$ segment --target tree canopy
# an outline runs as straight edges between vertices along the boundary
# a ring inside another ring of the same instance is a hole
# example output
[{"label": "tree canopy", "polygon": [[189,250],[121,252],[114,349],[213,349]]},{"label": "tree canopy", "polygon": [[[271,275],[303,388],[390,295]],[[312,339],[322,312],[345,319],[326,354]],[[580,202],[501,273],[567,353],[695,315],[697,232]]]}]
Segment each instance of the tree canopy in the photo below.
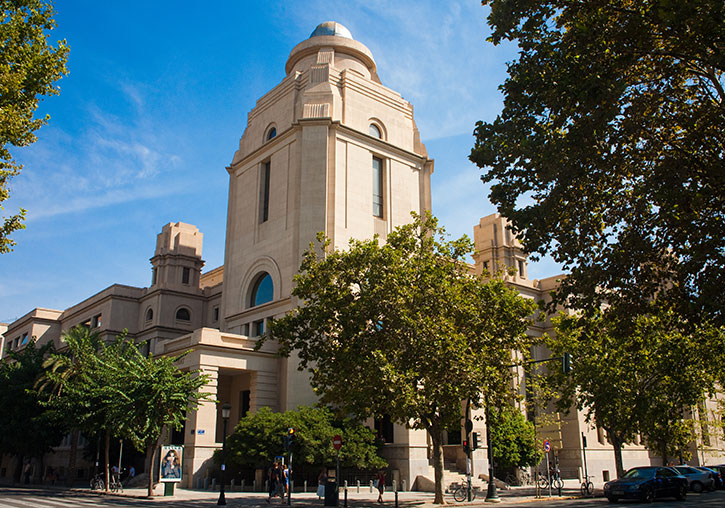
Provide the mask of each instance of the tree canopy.
[{"label": "tree canopy", "polygon": [[569,352],[572,358],[572,370],[568,376],[557,370],[551,370],[552,385],[559,387],[562,398],[559,402],[560,409],[567,410],[573,405],[584,412],[586,420],[605,430],[614,448],[617,471],[620,477],[624,472],[621,453],[622,445],[633,441],[640,434],[652,450],[662,454],[664,462],[676,452],[682,451],[692,438],[691,425],[681,425],[683,419],[689,418],[689,410],[716,388],[715,377],[708,365],[711,360],[708,344],[715,343],[722,347],[725,337],[719,329],[712,327],[696,327],[695,331],[674,311],[652,302],[649,313],[631,317],[621,314],[600,311],[587,315],[561,315],[554,319],[556,335],[546,341],[554,356]]},{"label": "tree canopy", "polygon": [[428,214],[390,232],[383,246],[377,237],[369,240],[351,240],[346,250],[333,250],[323,236],[305,254],[292,292],[303,304],[271,325],[269,339],[277,339],[281,355],[297,354],[300,360],[299,368],[310,372],[312,385],[322,401],[358,418],[389,415],[393,421],[429,432],[433,445],[437,503],[443,502],[442,477],[442,431],[461,425],[462,401],[469,399],[480,407],[484,398],[495,404],[510,397],[512,351],[528,351],[530,340],[525,333],[535,304],[521,297],[498,279],[485,280],[473,274],[463,258],[474,250],[469,239],[448,240],[434,217]]},{"label": "tree canopy", "polygon": [[[337,420],[330,409],[301,406],[294,410],[290,410],[283,413],[275,412],[265,407],[241,419],[233,431],[227,438],[227,464],[231,466],[261,468],[268,467],[272,458],[284,454],[282,438],[290,427],[295,429],[295,443],[292,448],[294,460],[293,464],[296,471],[334,464],[336,459],[336,452],[332,445],[332,437],[339,434],[343,439],[343,445],[340,451],[340,461],[342,466],[360,469],[377,469],[383,467],[388,463],[377,454],[378,448],[374,432],[358,422],[349,418]],[[221,462],[220,450],[215,455],[215,461]]]},{"label": "tree canopy", "polygon": [[22,349],[9,353],[9,357],[0,362],[0,405],[3,409],[3,414],[0,420],[0,453],[18,456],[20,465],[14,474],[19,481],[20,468],[24,457],[39,457],[51,451],[52,447],[59,445],[67,429],[58,415],[43,408],[44,395],[35,390],[35,383],[44,374],[43,364],[48,354],[54,350],[51,343],[38,348],[33,338]]},{"label": "tree canopy", "polygon": [[504,95],[504,109],[493,122],[477,122],[471,160],[484,169],[483,180],[492,184],[490,197],[523,240],[526,251],[540,255],[549,253],[572,274],[563,281],[555,303],[567,303],[577,308],[596,307],[603,301],[623,300],[634,309],[643,308],[654,294],[676,303],[679,311],[725,321],[725,184],[725,93],[722,86],[725,67],[725,11],[721,0],[600,0],[581,2],[558,0],[483,0],[490,9],[491,42],[516,41],[520,49],[519,57],[508,65],[508,78],[500,87]]},{"label": "tree canopy", "polygon": [[534,466],[540,462],[543,455],[537,442],[535,430],[533,423],[529,422],[521,411],[516,407],[510,404],[505,404],[498,408],[491,408],[488,413],[490,419],[488,423],[493,449],[494,462],[497,468],[512,469],[512,468]]},{"label": "tree canopy", "polygon": [[[55,47],[48,43],[49,32],[55,28],[54,13],[51,2],[44,0],[0,0],[2,10],[0,16],[0,115],[0,211],[9,196],[9,180],[20,172],[22,167],[13,157],[9,148],[31,145],[35,140],[34,132],[48,121],[49,117],[33,118],[41,97],[55,95],[60,91],[53,84],[67,73],[66,64],[69,49],[65,41],[59,41]],[[20,209],[18,213],[5,217],[0,225],[0,253],[8,252],[15,243],[10,237],[11,233],[24,227],[25,210]]]}]

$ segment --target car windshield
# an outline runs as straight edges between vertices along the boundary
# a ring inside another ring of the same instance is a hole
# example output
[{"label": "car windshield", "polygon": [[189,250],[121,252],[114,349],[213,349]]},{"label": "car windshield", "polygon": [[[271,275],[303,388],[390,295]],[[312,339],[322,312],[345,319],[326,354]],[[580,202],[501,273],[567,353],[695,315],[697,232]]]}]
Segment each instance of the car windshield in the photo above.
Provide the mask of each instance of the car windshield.
[{"label": "car windshield", "polygon": [[644,467],[642,468],[633,468],[629,470],[625,473],[624,478],[630,479],[645,478],[650,478],[654,476],[656,468],[648,467]]}]

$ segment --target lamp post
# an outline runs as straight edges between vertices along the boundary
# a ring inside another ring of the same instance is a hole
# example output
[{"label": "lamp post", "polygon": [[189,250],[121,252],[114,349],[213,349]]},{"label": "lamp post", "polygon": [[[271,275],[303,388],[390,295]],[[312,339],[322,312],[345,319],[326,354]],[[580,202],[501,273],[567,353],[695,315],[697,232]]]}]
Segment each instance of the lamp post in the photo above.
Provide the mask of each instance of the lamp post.
[{"label": "lamp post", "polygon": [[226,474],[225,472],[226,452],[225,445],[226,441],[227,425],[231,410],[231,405],[228,403],[224,403],[221,408],[223,423],[223,431],[222,454],[221,476],[220,493],[217,505],[226,505],[225,494],[225,478]]},{"label": "lamp post", "polygon": [[498,503],[500,500],[495,483],[494,472],[494,462],[493,449],[491,435],[491,418],[490,405],[487,399],[485,412],[486,418],[486,429],[488,450],[489,478],[487,493],[485,500],[485,502]]}]

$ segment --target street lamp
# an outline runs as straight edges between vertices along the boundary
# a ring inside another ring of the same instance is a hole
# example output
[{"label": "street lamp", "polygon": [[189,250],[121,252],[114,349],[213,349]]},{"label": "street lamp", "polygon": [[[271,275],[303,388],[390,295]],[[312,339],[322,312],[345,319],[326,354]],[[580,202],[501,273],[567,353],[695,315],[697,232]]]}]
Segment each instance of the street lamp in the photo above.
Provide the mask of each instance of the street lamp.
[{"label": "street lamp", "polygon": [[226,451],[225,447],[227,428],[227,423],[230,416],[231,406],[229,403],[224,403],[221,408],[223,423],[223,431],[222,454],[221,476],[220,493],[217,505],[226,505],[225,494],[225,473]]},{"label": "street lamp", "polygon": [[489,475],[489,479],[486,499],[485,497],[485,502],[489,502],[496,503],[500,502],[495,483],[494,473],[493,450],[490,426],[491,428],[491,421],[490,416],[491,414],[489,401],[487,399],[485,412],[486,418],[486,428],[488,451]]}]

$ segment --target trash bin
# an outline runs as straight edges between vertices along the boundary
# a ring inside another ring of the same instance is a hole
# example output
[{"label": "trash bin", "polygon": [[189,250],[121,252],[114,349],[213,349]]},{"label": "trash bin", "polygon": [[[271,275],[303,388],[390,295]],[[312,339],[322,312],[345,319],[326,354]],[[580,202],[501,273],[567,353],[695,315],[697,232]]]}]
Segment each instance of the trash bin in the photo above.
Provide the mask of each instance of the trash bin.
[{"label": "trash bin", "polygon": [[328,479],[325,486],[324,506],[337,506],[337,485],[335,480]]}]

